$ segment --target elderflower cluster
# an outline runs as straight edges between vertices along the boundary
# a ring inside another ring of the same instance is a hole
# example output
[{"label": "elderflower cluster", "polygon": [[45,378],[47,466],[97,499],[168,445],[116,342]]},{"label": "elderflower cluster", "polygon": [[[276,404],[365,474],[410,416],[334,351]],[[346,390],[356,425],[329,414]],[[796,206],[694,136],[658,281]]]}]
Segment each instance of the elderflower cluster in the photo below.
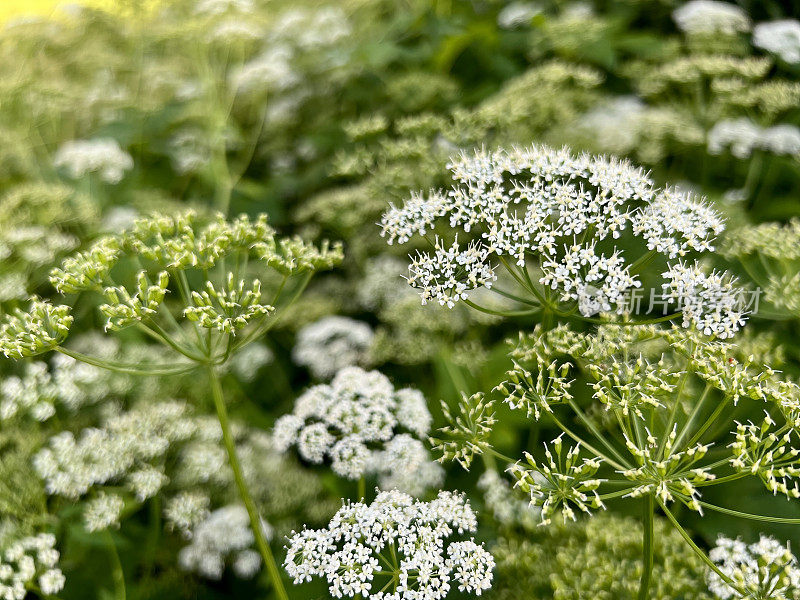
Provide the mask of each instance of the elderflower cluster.
[{"label": "elderflower cluster", "polygon": [[339,371],[330,384],[313,386],[297,399],[292,413],[280,417],[275,424],[273,438],[277,449],[284,451],[294,445],[303,459],[316,464],[329,460],[335,473],[349,479],[357,479],[371,473],[377,473],[382,486],[403,487],[410,492],[421,493],[441,480],[441,468],[431,464],[420,438],[424,438],[430,429],[432,418],[421,393],[413,389],[395,390],[388,378],[376,370],[368,372],[356,367],[348,367]]},{"label": "elderflower cluster", "polygon": [[[215,580],[221,579],[227,561],[231,564],[234,571],[240,578],[250,579],[261,569],[261,556],[253,549],[254,537],[246,509],[240,505],[228,505],[209,513],[205,519],[195,524],[189,532],[190,543],[179,551],[178,558],[179,565],[185,570],[196,572],[204,577]],[[262,528],[267,539],[272,538],[272,531],[268,524],[262,521]]]},{"label": "elderflower cluster", "polygon": [[[513,259],[523,276],[531,263],[542,268],[538,283],[554,291],[562,302],[570,303],[586,317],[602,312],[628,312],[630,291],[642,285],[625,250],[607,247],[627,230],[645,241],[640,253],[659,252],[668,259],[713,250],[712,241],[723,229],[723,220],[709,205],[688,193],[656,188],[647,173],[624,160],[583,154],[575,157],[567,149],[555,150],[541,145],[490,152],[483,150],[453,158],[448,167],[455,183],[449,191],[432,191],[427,197],[416,193],[401,207],[392,206],[381,219],[382,234],[389,244],[406,242],[414,235],[427,236],[436,230],[440,218],[472,239],[465,247],[457,242],[450,247],[437,236],[433,253],[421,252],[411,260],[409,283],[419,289],[423,303],[433,299],[452,308],[456,301],[468,298],[470,290],[491,287],[496,277],[490,259],[496,257],[510,270],[505,258]],[[704,314],[692,314],[692,321],[700,321]]]},{"label": "elderflower cluster", "polygon": [[453,586],[460,591],[480,595],[492,586],[494,563],[491,554],[473,540],[445,542],[451,535],[474,531],[477,525],[476,516],[463,496],[442,490],[434,501],[428,502],[415,501],[408,495],[395,491],[379,492],[372,504],[347,503],[335,514],[327,528],[318,530],[305,529],[289,537],[284,566],[296,584],[308,581],[315,577],[326,578],[331,596],[339,598],[359,596],[373,600],[438,600],[446,597]]},{"label": "elderflower cluster", "polygon": [[116,140],[109,138],[99,138],[88,140],[79,140],[67,142],[58,149],[53,160],[54,166],[58,168],[64,168],[72,179],[79,179],[90,173],[97,173],[102,180],[110,184],[117,184],[122,180],[126,172],[132,169],[134,165],[132,157],[120,147]]},{"label": "elderflower cluster", "polygon": [[672,14],[674,21],[679,29],[688,34],[726,34],[730,35],[749,31],[751,26],[750,20],[746,12],[737,5],[716,0],[692,0],[678,7]]},{"label": "elderflower cluster", "polygon": [[762,128],[747,118],[742,118],[719,121],[713,126],[708,135],[708,150],[711,154],[719,155],[728,147],[734,157],[742,159],[748,158],[756,149],[778,155],[795,156],[800,154],[800,128],[790,124],[781,124],[766,128]]},{"label": "elderflower cluster", "polygon": [[753,45],[776,55],[787,63],[792,64],[800,63],[800,21],[792,19],[758,23],[753,30]]},{"label": "elderflower cluster", "polygon": [[782,600],[797,598],[800,593],[800,569],[796,558],[789,548],[773,538],[762,535],[758,542],[749,545],[742,541],[720,536],[715,547],[709,552],[709,557],[721,572],[735,584],[735,589],[713,570],[708,570],[706,579],[709,590],[720,600],[726,600],[740,598],[772,598]]},{"label": "elderflower cluster", "polygon": [[24,600],[27,596],[29,586],[36,585],[44,595],[51,596],[59,593],[64,587],[65,577],[57,565],[60,555],[55,548],[56,540],[55,535],[42,533],[17,540],[4,549],[0,557],[0,599],[5,600]]},{"label": "elderflower cluster", "polygon": [[302,328],[297,335],[297,341],[291,353],[295,363],[308,367],[314,377],[318,379],[328,379],[344,367],[363,364],[374,337],[374,333],[368,324],[345,317],[335,315],[325,317]]}]

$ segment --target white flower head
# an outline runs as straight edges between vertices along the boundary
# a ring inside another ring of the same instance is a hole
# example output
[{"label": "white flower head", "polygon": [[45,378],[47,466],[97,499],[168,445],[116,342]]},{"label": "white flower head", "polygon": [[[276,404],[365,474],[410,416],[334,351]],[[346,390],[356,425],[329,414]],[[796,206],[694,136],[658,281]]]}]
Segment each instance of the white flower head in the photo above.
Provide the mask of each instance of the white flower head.
[{"label": "white flower head", "polygon": [[291,353],[296,364],[307,366],[315,377],[322,379],[330,378],[338,371],[345,367],[362,363],[365,359],[374,336],[372,329],[368,324],[340,316],[328,316],[302,328],[298,333],[296,345]]},{"label": "white flower head", "polygon": [[721,572],[735,583],[739,590],[733,588],[713,570],[708,570],[706,578],[709,590],[722,600],[734,598],[766,598],[785,599],[796,598],[800,591],[800,569],[796,558],[787,546],[770,537],[762,535],[758,542],[749,545],[739,540],[720,536],[715,547],[709,552],[709,557],[717,566]]},{"label": "white flower head", "polygon": [[800,63],[800,21],[792,19],[780,20],[760,23],[755,26],[753,33],[753,45],[776,55],[786,62],[792,64]]},{"label": "white flower head", "polygon": [[692,0],[677,8],[673,13],[673,18],[678,28],[688,34],[713,34],[718,33],[730,35],[749,31],[751,26],[750,20],[746,12],[737,5],[716,0]]},{"label": "white flower head", "polygon": [[369,474],[377,474],[382,488],[396,487],[418,495],[441,481],[441,468],[431,463],[428,453],[419,438],[427,437],[432,421],[424,397],[418,390],[405,388],[397,391],[387,377],[377,371],[366,371],[358,367],[348,367],[338,372],[329,385],[314,385],[297,399],[292,413],[282,416],[276,421],[272,437],[275,448],[283,452],[295,445],[301,457],[311,463],[320,464],[329,459],[333,471],[343,477],[354,480]]},{"label": "white flower head", "polygon": [[[462,495],[442,491],[433,502],[414,501],[412,497],[397,491],[379,492],[373,504],[347,503],[339,510],[325,529],[300,531],[289,538],[284,566],[296,584],[318,577],[326,578],[332,597],[353,597],[357,595],[374,600],[397,599],[439,600],[446,597],[452,586],[462,591],[479,595],[492,586],[494,562],[491,554],[473,540],[446,542],[453,535],[474,531],[477,525],[475,515]],[[383,581],[387,571],[391,574],[388,582]],[[380,556],[393,556],[391,562]]]},{"label": "white flower head", "polygon": [[102,180],[110,184],[117,184],[122,180],[126,172],[132,169],[134,165],[132,157],[120,147],[116,140],[109,138],[98,138],[89,140],[77,140],[64,143],[55,154],[53,161],[55,167],[64,168],[71,178],[78,179],[89,173],[97,173]]}]

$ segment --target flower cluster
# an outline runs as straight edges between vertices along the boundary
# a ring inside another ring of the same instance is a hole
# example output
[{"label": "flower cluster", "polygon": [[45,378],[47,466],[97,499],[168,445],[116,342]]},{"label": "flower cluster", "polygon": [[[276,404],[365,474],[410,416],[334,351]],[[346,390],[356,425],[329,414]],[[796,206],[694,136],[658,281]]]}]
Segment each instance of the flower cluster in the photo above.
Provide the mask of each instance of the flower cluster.
[{"label": "flower cluster", "polygon": [[673,12],[672,16],[678,28],[688,34],[733,34],[745,32],[749,32],[751,25],[750,19],[745,11],[737,5],[716,0],[692,0],[681,6]]},{"label": "flower cluster", "polygon": [[201,292],[193,291],[191,297],[193,305],[184,309],[184,316],[191,321],[198,322],[200,326],[209,329],[215,329],[223,333],[233,334],[247,325],[254,319],[269,314],[275,310],[273,306],[261,304],[261,282],[257,279],[253,281],[250,289],[246,289],[243,279],[235,283],[233,273],[229,272],[224,289],[217,290],[211,281],[207,281],[205,290]]},{"label": "flower cluster", "polygon": [[55,154],[53,161],[55,167],[64,168],[72,179],[78,179],[89,173],[97,173],[102,180],[110,184],[117,184],[122,180],[126,172],[132,169],[134,165],[131,156],[120,147],[116,140],[109,138],[99,138],[90,140],[80,140],[68,142],[62,145]]},{"label": "flower cluster", "polygon": [[[194,571],[207,578],[217,580],[222,577],[227,559],[231,561],[234,572],[242,578],[251,578],[261,569],[261,557],[253,548],[254,536],[250,528],[249,517],[244,507],[240,505],[229,505],[213,511],[203,520],[190,529],[190,543],[179,552],[178,561],[181,567],[188,571]],[[271,527],[262,521],[262,527],[267,538],[272,536]]]},{"label": "flower cluster", "polygon": [[753,33],[753,45],[775,54],[787,63],[792,64],[800,63],[800,22],[793,19],[775,21],[759,23],[755,27]]},{"label": "flower cluster", "polygon": [[[403,207],[392,207],[381,217],[382,234],[389,244],[406,242],[415,234],[426,236],[437,229],[437,219],[448,219],[450,229],[458,229],[472,239],[465,248],[456,241],[451,247],[437,236],[432,254],[421,252],[412,260],[408,282],[419,290],[423,303],[433,299],[450,307],[459,300],[466,299],[471,289],[492,287],[497,275],[489,259],[497,257],[532,298],[532,303],[546,304],[551,289],[567,309],[577,310],[586,317],[602,312],[628,312],[629,292],[642,284],[624,251],[609,246],[627,230],[646,242],[641,255],[659,253],[670,259],[713,249],[712,241],[723,229],[723,219],[707,204],[691,195],[671,189],[657,189],[645,171],[623,160],[587,155],[573,156],[567,149],[555,150],[541,145],[511,150],[481,151],[452,158],[449,167],[455,185],[447,192],[431,192],[427,197],[416,193]],[[538,264],[542,272],[537,282],[544,288],[536,291],[527,269]],[[698,323],[706,315],[694,313],[689,319]],[[506,261],[506,257],[516,263],[516,268]]]},{"label": "flower cluster", "polygon": [[716,123],[708,133],[708,152],[714,155],[718,155],[728,148],[733,156],[740,159],[745,159],[751,156],[754,150],[761,150],[777,155],[795,156],[800,155],[800,128],[790,124],[781,124],[763,128],[744,117],[735,119],[723,120]]},{"label": "flower cluster", "polygon": [[736,469],[756,475],[761,479],[768,490],[774,494],[780,493],[790,498],[800,498],[800,485],[797,479],[800,475],[800,449],[792,444],[793,438],[797,438],[796,430],[788,426],[776,428],[775,423],[768,414],[760,426],[750,422],[736,424],[735,441],[731,443],[732,453],[731,464]]},{"label": "flower cluster", "polygon": [[[377,371],[368,372],[358,367],[348,367],[339,371],[330,384],[313,386],[297,399],[292,413],[283,416],[276,421],[273,436],[277,448],[284,451],[295,444],[302,459],[318,464],[328,459],[335,473],[349,479],[358,479],[370,473],[377,473],[382,487],[406,485],[409,492],[421,493],[441,479],[441,468],[430,464],[423,444],[418,440],[428,434],[432,419],[423,396],[419,391],[411,389],[395,390],[388,378]],[[397,432],[401,428],[413,434]]]},{"label": "flower cluster", "polygon": [[709,557],[725,577],[731,581],[733,585],[724,580],[715,570],[709,570],[707,574],[707,583],[710,591],[721,600],[727,600],[733,598],[764,598],[787,599],[796,598],[800,592],[800,569],[796,558],[788,548],[773,538],[762,535],[759,541],[749,545],[738,539],[734,540],[723,536],[719,537],[716,546],[710,551]]},{"label": "flower cluster", "polygon": [[476,455],[481,455],[492,446],[489,441],[493,426],[497,422],[494,413],[493,401],[486,399],[484,394],[480,392],[469,396],[463,393],[457,407],[458,412],[453,411],[443,400],[442,411],[447,425],[439,429],[437,438],[431,438],[433,449],[441,452],[441,462],[455,460],[465,469],[469,469]]},{"label": "flower cluster", "polygon": [[530,454],[526,452],[525,457],[529,467],[516,463],[507,469],[516,480],[516,487],[530,495],[531,503],[541,508],[541,525],[549,524],[553,515],[560,509],[563,519],[575,520],[576,516],[573,506],[584,513],[590,514],[592,509],[606,509],[596,490],[603,481],[596,477],[601,461],[595,458],[580,458],[580,447],[576,444],[563,455],[562,435],[551,442],[555,457],[549,445],[544,445],[545,461],[539,462]]},{"label": "flower cluster", "polygon": [[340,316],[327,316],[304,327],[297,333],[297,341],[292,352],[292,357],[296,363],[307,367],[316,378],[327,379],[344,367],[363,364],[374,337],[373,331],[368,324]]},{"label": "flower cluster", "polygon": [[[480,595],[491,587],[495,560],[483,547],[472,540],[451,542],[445,546],[445,540],[456,533],[462,534],[476,529],[476,518],[470,506],[461,495],[443,491],[431,502],[414,501],[410,496],[396,491],[380,492],[371,504],[347,503],[335,514],[327,528],[318,530],[304,530],[289,537],[284,566],[296,584],[309,581],[314,577],[325,577],[332,597],[353,597],[357,595],[375,600],[434,600],[447,597],[452,585],[461,591]],[[388,582],[383,586],[376,580],[389,576]]]},{"label": "flower cluster", "polygon": [[59,593],[64,587],[65,577],[57,565],[61,554],[55,549],[56,539],[52,534],[41,534],[17,540],[5,548],[0,558],[0,597],[4,600],[25,600],[30,586],[37,586],[43,595],[50,596]]},{"label": "flower cluster", "polygon": [[18,309],[14,314],[6,315],[0,327],[0,351],[8,358],[20,358],[34,356],[51,350],[63,341],[67,336],[73,320],[69,306],[61,305],[55,306],[46,301],[33,299],[27,312]]}]

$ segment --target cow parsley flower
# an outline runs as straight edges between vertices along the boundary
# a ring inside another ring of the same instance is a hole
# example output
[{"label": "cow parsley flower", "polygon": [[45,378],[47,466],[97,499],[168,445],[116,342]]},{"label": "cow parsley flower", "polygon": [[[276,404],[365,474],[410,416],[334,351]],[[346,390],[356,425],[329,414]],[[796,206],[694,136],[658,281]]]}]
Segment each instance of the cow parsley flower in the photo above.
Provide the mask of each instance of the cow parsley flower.
[{"label": "cow parsley flower", "polygon": [[91,532],[104,530],[110,527],[119,527],[119,522],[122,511],[124,507],[124,501],[119,495],[101,492],[98,496],[90,501],[87,505],[84,511],[84,517],[86,529]]},{"label": "cow parsley flower", "polygon": [[410,274],[407,279],[410,286],[419,289],[423,305],[432,300],[452,308],[456,301],[468,298],[468,291],[480,287],[490,288],[496,278],[493,267],[487,263],[489,251],[474,243],[469,245],[464,251],[460,249],[457,239],[451,247],[446,248],[437,237],[434,254],[421,253],[412,260],[409,270]]},{"label": "cow parsley flower", "polygon": [[753,30],[753,45],[777,55],[786,62],[792,64],[800,63],[800,22],[792,19],[758,23]]},{"label": "cow parsley flower", "polygon": [[419,494],[439,481],[441,469],[431,463],[422,443],[410,433],[421,438],[427,436],[432,420],[421,392],[410,389],[395,390],[390,381],[378,371],[367,372],[358,367],[348,367],[339,371],[330,384],[313,386],[297,399],[292,413],[280,417],[275,423],[273,440],[277,449],[283,452],[295,444],[301,458],[318,465],[329,459],[334,472],[345,478],[354,480],[373,473],[378,475],[381,486],[390,486]]},{"label": "cow parsley flower", "polygon": [[289,537],[284,566],[296,584],[309,581],[314,577],[325,577],[332,597],[353,597],[357,595],[375,600],[438,600],[446,597],[453,586],[464,592],[480,595],[491,587],[494,565],[491,554],[473,540],[456,541],[446,544],[446,539],[453,535],[476,530],[476,516],[462,495],[443,491],[431,502],[414,501],[410,496],[396,491],[379,492],[372,504],[347,503],[335,514],[327,528],[318,530],[306,529]]},{"label": "cow parsley flower", "polygon": [[73,320],[70,307],[63,305],[55,306],[46,301],[34,298],[27,312],[18,309],[14,313],[5,315],[0,323],[0,351],[8,358],[20,358],[33,356],[50,351],[66,339]]},{"label": "cow parsley flower", "polygon": [[306,326],[298,332],[297,339],[292,355],[295,362],[300,365],[307,366],[317,379],[326,379],[331,377],[342,368],[363,363],[375,335],[368,324],[340,316],[328,316]]},{"label": "cow parsley flower", "polygon": [[[179,551],[178,558],[179,565],[185,570],[196,572],[209,579],[218,580],[222,577],[226,562],[231,563],[237,575],[243,578],[251,578],[261,569],[261,557],[252,547],[255,541],[247,512],[242,505],[228,505],[212,512],[202,521],[193,526],[188,534],[190,543]],[[262,521],[265,536],[269,539],[272,535],[271,527]]]},{"label": "cow parsley flower", "polygon": [[742,159],[748,158],[755,150],[762,150],[776,155],[795,156],[800,155],[800,128],[789,124],[781,124],[766,128],[762,128],[746,118],[722,120],[714,125],[708,135],[708,149],[711,154],[717,155],[722,153],[724,149],[729,148],[732,155],[737,158]]},{"label": "cow parsley flower", "polygon": [[[425,236],[434,248],[412,258],[407,282],[418,289],[423,303],[433,300],[450,307],[477,288],[492,288],[497,277],[492,259],[496,257],[535,305],[561,302],[560,310],[580,312],[585,318],[601,312],[628,312],[631,292],[641,284],[628,253],[612,246],[627,230],[646,242],[637,259],[659,253],[668,259],[711,250],[713,238],[723,230],[723,220],[709,205],[688,193],[656,188],[646,172],[621,159],[585,155],[574,156],[566,149],[556,150],[543,146],[493,151],[482,150],[452,158],[448,167],[455,185],[448,191],[432,191],[429,195],[414,194],[403,207],[391,206],[381,219],[382,234],[389,244],[407,242],[414,234]],[[452,246],[437,234],[434,240],[429,234],[446,231],[437,221],[445,221],[456,234]],[[539,266],[538,291],[527,269]],[[460,245],[457,238],[470,240]]]},{"label": "cow parsley flower", "polygon": [[498,26],[504,29],[515,29],[529,25],[534,17],[542,12],[541,6],[533,2],[526,2],[516,1],[508,4],[498,13],[497,20]]},{"label": "cow parsley flower", "polygon": [[746,12],[737,5],[716,0],[691,0],[675,10],[672,15],[678,28],[688,34],[726,34],[730,35],[742,32],[748,32],[752,24]]},{"label": "cow parsley flower", "polygon": [[595,458],[580,458],[580,448],[577,444],[563,453],[562,434],[549,445],[544,444],[546,461],[538,461],[526,451],[525,457],[529,467],[517,463],[509,467],[509,471],[516,480],[515,486],[530,495],[532,504],[541,508],[541,525],[549,524],[553,515],[560,509],[564,521],[576,519],[575,508],[590,515],[592,509],[606,509],[596,490],[603,480],[595,477],[602,461]]},{"label": "cow parsley flower", "polygon": [[722,339],[732,337],[744,323],[745,310],[742,306],[742,299],[733,284],[736,280],[717,272],[705,273],[697,263],[691,266],[678,261],[663,276],[670,281],[662,285],[665,291],[664,296],[671,302],[678,304],[682,311],[684,327],[694,327],[706,335],[713,335]]},{"label": "cow parsley flower", "polygon": [[28,594],[28,589],[31,585],[38,586],[44,595],[56,595],[64,588],[65,577],[57,565],[60,557],[59,551],[55,549],[56,539],[54,535],[42,533],[37,535],[21,538],[7,545],[0,556],[0,598],[7,600],[24,600]]},{"label": "cow parsley flower", "polygon": [[709,556],[723,574],[734,582],[736,589],[722,579],[719,574],[712,570],[708,570],[706,578],[709,590],[721,600],[728,600],[732,598],[772,598],[780,600],[795,598],[800,594],[800,569],[796,558],[788,548],[773,538],[762,535],[757,543],[748,545],[740,540],[720,536],[715,547],[710,551]]},{"label": "cow parsley flower", "polygon": [[67,142],[58,149],[53,160],[55,167],[65,169],[71,178],[76,179],[83,177],[89,173],[97,173],[102,180],[110,184],[117,184],[122,180],[126,172],[133,168],[133,158],[121,148],[116,140],[109,138],[97,138],[90,140],[80,140]]}]

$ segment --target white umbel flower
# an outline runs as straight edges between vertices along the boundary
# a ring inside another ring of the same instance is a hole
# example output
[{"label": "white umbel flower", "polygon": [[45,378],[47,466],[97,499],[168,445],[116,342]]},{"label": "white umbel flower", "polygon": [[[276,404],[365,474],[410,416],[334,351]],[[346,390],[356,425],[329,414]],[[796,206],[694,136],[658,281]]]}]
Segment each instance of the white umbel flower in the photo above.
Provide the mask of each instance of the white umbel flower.
[{"label": "white umbel flower", "polygon": [[452,582],[460,591],[480,595],[491,587],[495,562],[490,553],[472,539],[445,544],[448,537],[477,529],[476,516],[462,495],[441,491],[433,502],[414,501],[411,496],[395,491],[379,492],[373,504],[347,503],[339,510],[325,529],[300,531],[289,538],[284,566],[296,584],[309,581],[314,577],[326,578],[332,597],[353,597],[357,595],[374,600],[437,600],[447,597]]},{"label": "white umbel flower", "polygon": [[733,588],[727,583],[712,569],[707,572],[706,580],[710,591],[722,600],[734,598],[758,598],[782,600],[797,598],[800,593],[800,571],[797,560],[788,547],[773,538],[762,535],[757,543],[748,545],[740,540],[720,536],[715,547],[709,552],[709,557],[726,576],[732,580],[741,591]]},{"label": "white umbel flower", "polygon": [[[219,580],[222,576],[227,562],[230,562],[239,576],[245,578],[253,577],[261,568],[260,556],[252,550],[254,538],[246,508],[239,505],[229,505],[211,512],[205,520],[194,526],[191,532],[191,543],[182,549],[178,556],[179,565],[185,570],[196,572],[209,579]],[[268,539],[272,535],[271,527],[262,521],[262,526]]]},{"label": "white umbel flower", "polygon": [[684,4],[674,11],[672,16],[678,28],[688,34],[711,34],[720,33],[730,35],[750,30],[751,22],[746,12],[735,4],[714,0],[693,0]]},{"label": "white umbel flower", "polygon": [[[631,292],[641,284],[624,252],[609,247],[627,231],[645,240],[650,249],[671,257],[708,250],[715,235],[722,231],[722,220],[705,202],[669,189],[658,190],[646,172],[624,160],[604,156],[572,155],[567,148],[558,150],[543,146],[491,151],[481,150],[453,158],[448,166],[454,184],[449,191],[413,196],[403,207],[391,206],[381,219],[382,234],[390,243],[407,241],[412,235],[423,234],[435,248],[411,258],[409,284],[418,289],[423,303],[433,300],[449,307],[467,298],[472,289],[491,288],[496,279],[492,259],[496,257],[518,282],[531,265],[541,267],[540,284],[550,287],[565,304],[565,310],[578,309],[586,318],[600,312],[628,312]],[[442,234],[446,228],[453,232],[456,243],[451,246],[437,235],[432,242],[430,232]],[[517,275],[506,259],[516,263]],[[665,206],[671,210],[661,219]]]},{"label": "white umbel flower", "polygon": [[314,385],[297,399],[292,413],[282,416],[276,421],[272,437],[274,447],[279,451],[285,451],[295,445],[302,459],[318,465],[328,460],[336,475],[353,480],[371,474],[377,475],[382,489],[398,488],[415,495],[420,495],[441,482],[442,468],[432,463],[421,440],[428,435],[433,420],[420,391],[412,389],[396,390],[387,377],[377,371],[366,371],[358,367],[348,367],[338,372],[329,385]]},{"label": "white umbel flower", "polygon": [[89,140],[77,140],[64,143],[55,154],[53,161],[55,167],[64,168],[71,178],[78,179],[89,173],[97,173],[102,180],[110,184],[117,184],[122,180],[126,172],[133,168],[133,158],[120,147],[116,140],[109,138],[97,138]]},{"label": "white umbel flower", "polygon": [[713,335],[722,339],[732,337],[744,324],[745,310],[741,307],[742,299],[734,285],[735,281],[718,272],[705,273],[697,263],[690,265],[678,262],[662,275],[670,282],[663,285],[665,298],[679,307],[682,311],[684,327],[694,327],[705,335]]},{"label": "white umbel flower", "polygon": [[759,23],[755,27],[753,33],[753,45],[776,55],[786,62],[792,64],[800,63],[800,21],[791,19]]},{"label": "white umbel flower", "polygon": [[51,534],[42,533],[34,536],[25,537],[8,544],[0,554],[0,597],[4,600],[24,600],[27,596],[30,585],[37,585],[45,595],[55,595],[63,589],[66,580],[58,565],[60,554],[55,548],[56,538]]},{"label": "white umbel flower", "polygon": [[298,333],[296,344],[292,352],[293,360],[300,365],[307,366],[316,378],[325,379],[332,377],[337,371],[345,367],[362,363],[373,340],[374,335],[370,325],[346,317],[338,316],[328,316],[302,328]]}]

